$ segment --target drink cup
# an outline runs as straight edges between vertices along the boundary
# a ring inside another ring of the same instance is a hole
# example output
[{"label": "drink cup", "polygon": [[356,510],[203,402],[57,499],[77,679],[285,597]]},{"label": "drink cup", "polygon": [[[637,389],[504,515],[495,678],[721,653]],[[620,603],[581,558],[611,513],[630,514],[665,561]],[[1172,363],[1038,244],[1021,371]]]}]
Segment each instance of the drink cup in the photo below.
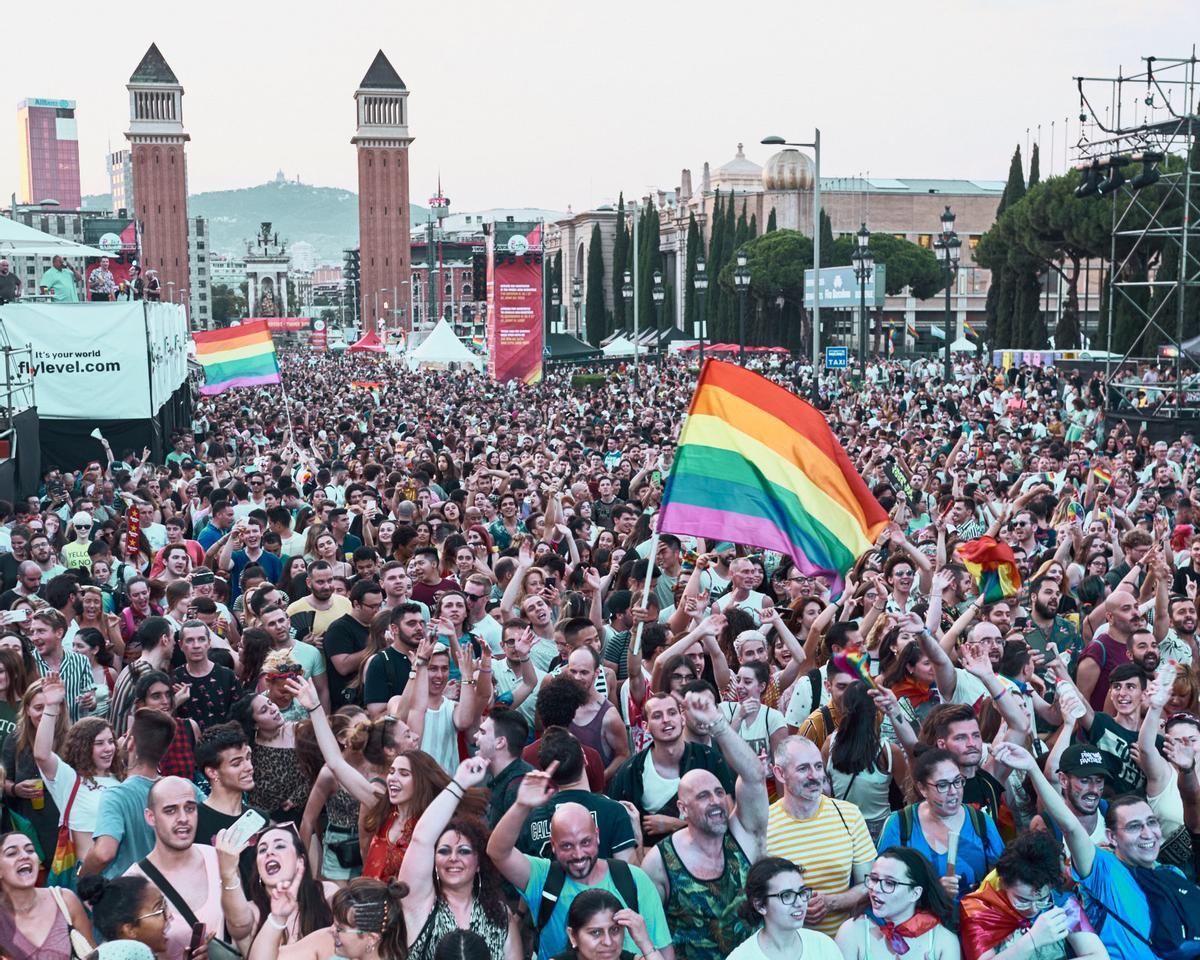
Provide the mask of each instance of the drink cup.
[{"label": "drink cup", "polygon": [[38,811],[44,809],[45,793],[44,782],[40,778],[34,781],[37,791],[31,799],[31,808]]}]

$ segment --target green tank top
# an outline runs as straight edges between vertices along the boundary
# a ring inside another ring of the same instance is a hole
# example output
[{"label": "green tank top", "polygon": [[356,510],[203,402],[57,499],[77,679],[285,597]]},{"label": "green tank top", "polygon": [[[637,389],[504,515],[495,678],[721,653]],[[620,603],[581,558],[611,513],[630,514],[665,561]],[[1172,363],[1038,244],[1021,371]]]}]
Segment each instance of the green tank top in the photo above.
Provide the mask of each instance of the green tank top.
[{"label": "green tank top", "polygon": [[712,880],[701,880],[692,875],[675,850],[673,835],[666,838],[658,845],[670,885],[669,897],[665,907],[667,921],[674,934],[675,953],[678,960],[721,960],[752,933],[738,915],[738,909],[745,896],[746,879],[751,864],[731,832],[726,832],[723,842],[725,867],[720,876]]}]

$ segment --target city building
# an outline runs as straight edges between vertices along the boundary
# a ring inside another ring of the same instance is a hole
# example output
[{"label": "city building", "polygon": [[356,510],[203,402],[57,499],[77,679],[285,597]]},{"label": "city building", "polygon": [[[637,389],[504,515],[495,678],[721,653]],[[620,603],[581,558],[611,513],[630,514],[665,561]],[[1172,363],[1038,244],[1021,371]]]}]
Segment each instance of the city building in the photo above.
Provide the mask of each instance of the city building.
[{"label": "city building", "polygon": [[366,329],[376,329],[383,320],[388,327],[402,328],[404,322],[397,309],[401,290],[410,280],[409,144],[407,87],[380,49],[355,93],[357,128],[351,142],[356,146],[358,160],[360,277],[357,293]]},{"label": "city building", "polygon": [[72,100],[30,98],[20,101],[17,109],[18,133],[21,152],[19,203],[38,204],[45,200],[55,200],[63,209],[76,210],[82,206],[78,141],[75,113],[76,102]]},{"label": "city building", "polygon": [[316,248],[310,243],[306,241],[298,241],[290,245],[291,261],[292,270],[303,273],[310,273],[316,268]]},{"label": "city building", "polygon": [[[64,209],[60,207],[24,207],[19,204],[15,211],[7,211],[7,215],[18,222],[43,232],[81,244],[90,242],[85,236],[85,225],[109,217],[109,211],[90,209]],[[36,291],[38,281],[44,272],[52,266],[52,257],[27,256],[23,257],[9,257],[12,268],[21,278],[25,291]],[[67,258],[82,274],[86,266],[81,258]]]},{"label": "city building", "polygon": [[313,269],[312,283],[316,286],[331,286],[335,285],[340,286],[342,282],[342,268],[337,265],[322,264]]},{"label": "city building", "polygon": [[211,294],[212,278],[210,272],[210,255],[207,219],[200,217],[188,219],[189,234],[190,318],[194,329],[208,330],[213,328]]},{"label": "city building", "polygon": [[133,209],[133,168],[131,150],[124,149],[108,153],[106,162],[109,179],[112,210],[118,213],[122,210],[129,211]]},{"label": "city building", "polygon": [[212,286],[221,285],[227,286],[235,291],[239,291],[242,284],[247,282],[246,263],[244,257],[225,254],[212,254],[209,260],[210,279]]},{"label": "city building", "polygon": [[132,158],[134,207],[130,212],[137,220],[140,228],[142,265],[143,271],[156,270],[162,290],[191,291],[185,143],[191,138],[184,130],[182,119],[183,88],[155,44],[151,45],[127,83],[130,100],[130,130],[126,133]]},{"label": "city building", "polygon": [[[983,331],[990,271],[975,264],[974,251],[981,235],[992,226],[1004,184],[1003,180],[821,177],[821,203],[835,238],[855,234],[863,223],[873,233],[888,233],[931,249],[940,229],[940,217],[948,204],[955,215],[955,229],[962,243],[959,268],[952,288],[951,305],[956,338],[963,337],[967,323],[976,331]],[[694,215],[707,247],[718,190],[723,202],[733,196],[736,216],[754,217],[761,235],[774,211],[777,228],[813,234],[813,164],[808,154],[790,147],[776,152],[762,166],[746,156],[742,143],[732,158],[714,171],[704,162],[699,190],[693,190],[691,170],[681,170],[679,186],[670,191],[659,190],[638,200],[640,205],[655,204],[660,220],[659,248],[663,258],[664,282],[679,292],[686,265],[688,219]],[[587,322],[568,307],[572,282],[577,276],[587,290],[587,256],[593,225],[599,224],[603,247],[606,309],[612,310],[611,260],[617,213],[612,204],[564,217],[547,226],[546,259],[563,252],[563,309],[569,330],[582,333]],[[941,295],[921,301],[906,289],[886,298],[882,311],[883,324],[894,331],[897,349],[913,352],[936,352],[945,342],[930,330],[943,331],[945,304]],[[1081,321],[1085,334],[1095,330],[1099,318],[1103,270],[1097,260],[1090,265],[1079,285]],[[1043,281],[1042,302],[1048,328],[1052,333],[1066,300],[1066,287],[1053,270]],[[826,338],[845,343],[854,336],[850,310],[822,311]],[[685,294],[673,297],[675,326],[683,327]],[[627,198],[626,211],[631,227],[632,207]]]}]

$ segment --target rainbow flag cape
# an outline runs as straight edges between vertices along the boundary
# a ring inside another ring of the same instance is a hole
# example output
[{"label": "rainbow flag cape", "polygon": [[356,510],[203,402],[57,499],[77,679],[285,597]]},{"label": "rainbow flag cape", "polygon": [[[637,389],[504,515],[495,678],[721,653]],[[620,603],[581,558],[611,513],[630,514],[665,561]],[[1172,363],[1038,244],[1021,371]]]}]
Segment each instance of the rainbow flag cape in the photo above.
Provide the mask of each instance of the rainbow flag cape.
[{"label": "rainbow flag cape", "polygon": [[732,363],[709,359],[701,372],[678,443],[677,452],[663,492],[658,531],[754,545],[790,556],[803,573],[832,575],[835,594],[841,591],[843,577],[859,554],[870,548],[889,518],[856,471],[819,410],[767,379]]},{"label": "rainbow flag cape", "polygon": [[196,351],[196,359],[204,369],[206,383],[200,389],[201,395],[214,395],[235,387],[255,386],[280,383],[281,379],[278,362],[267,321],[263,319],[243,323],[239,326],[193,334]]},{"label": "rainbow flag cape", "polygon": [[1014,554],[1010,546],[991,537],[983,536],[960,545],[957,550],[959,558],[975,580],[986,603],[993,603],[1015,595],[1021,585],[1021,578],[1016,566]]}]

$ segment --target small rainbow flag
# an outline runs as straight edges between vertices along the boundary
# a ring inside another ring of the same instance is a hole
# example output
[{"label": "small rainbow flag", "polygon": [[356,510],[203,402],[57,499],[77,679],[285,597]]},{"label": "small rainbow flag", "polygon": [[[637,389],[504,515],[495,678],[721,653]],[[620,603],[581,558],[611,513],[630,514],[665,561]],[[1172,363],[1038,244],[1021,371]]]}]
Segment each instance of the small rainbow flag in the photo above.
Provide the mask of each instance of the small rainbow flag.
[{"label": "small rainbow flag", "polygon": [[201,395],[215,395],[231,388],[281,383],[281,377],[277,358],[266,319],[261,319],[218,330],[193,333],[197,361],[204,368],[206,384],[200,388]]},{"label": "small rainbow flag", "polygon": [[915,340],[919,338],[919,333],[915,323],[906,320],[905,325],[906,329],[911,337]]},{"label": "small rainbow flag", "polygon": [[1102,467],[1093,467],[1093,473],[1097,481],[1106,485],[1111,484],[1112,478],[1112,472]]},{"label": "small rainbow flag", "polygon": [[804,575],[832,574],[834,594],[841,592],[843,577],[860,554],[871,547],[889,518],[871,493],[817,409],[771,381],[736,364],[709,359],[702,370],[664,490],[658,531],[750,544],[790,556]]},{"label": "small rainbow flag", "polygon": [[893,332],[890,328],[887,333],[887,347],[888,355],[891,356],[895,354],[895,346]]},{"label": "small rainbow flag", "polygon": [[986,535],[960,545],[957,550],[959,558],[975,580],[986,603],[994,603],[1015,595],[1020,587],[1021,579],[1012,549],[1009,545]]},{"label": "small rainbow flag", "polygon": [[964,320],[963,323],[964,328],[970,336],[976,339],[980,339],[979,335],[975,328],[969,323]]},{"label": "small rainbow flag", "polygon": [[855,676],[864,681],[871,687],[877,687],[875,679],[870,675],[867,655],[862,652],[848,649],[832,656],[831,660],[838,670],[851,676]]}]

